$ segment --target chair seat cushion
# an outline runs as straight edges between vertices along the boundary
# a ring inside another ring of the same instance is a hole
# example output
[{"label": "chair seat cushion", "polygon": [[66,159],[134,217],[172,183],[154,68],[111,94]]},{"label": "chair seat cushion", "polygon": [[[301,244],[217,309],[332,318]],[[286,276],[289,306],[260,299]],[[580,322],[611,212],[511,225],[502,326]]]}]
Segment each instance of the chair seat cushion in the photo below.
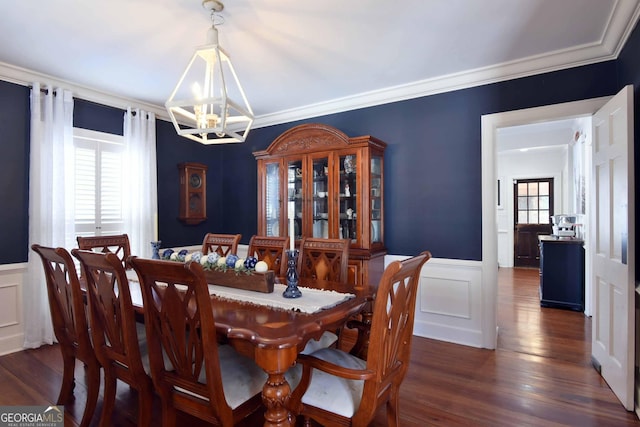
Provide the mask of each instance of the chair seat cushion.
[{"label": "chair seat cushion", "polygon": [[[218,352],[220,364],[220,369],[225,397],[229,406],[234,409],[262,391],[267,379],[267,374],[249,358],[240,354],[228,345],[219,345]],[[206,383],[206,372],[203,370],[199,378],[200,383]]]},{"label": "chair seat cushion", "polygon": [[334,333],[329,331],[325,331],[322,335],[319,340],[312,339],[307,342],[304,349],[299,353],[304,354],[310,354],[321,349],[331,347],[338,340],[338,336]]},{"label": "chair seat cushion", "polygon": [[144,323],[136,322],[136,326],[138,341],[139,349],[141,357],[142,364],[145,371],[149,376],[151,372],[150,367],[150,363],[148,355],[148,349],[146,337],[146,331]]},{"label": "chair seat cushion", "polygon": [[[364,384],[364,380],[348,380],[314,369],[311,382],[306,392],[302,398],[302,403],[312,406],[350,418],[357,410],[361,401]],[[340,350],[331,348],[323,348],[310,355],[342,367],[354,369],[366,369],[366,361],[365,361]],[[297,384],[299,380],[295,371],[287,377]]]}]

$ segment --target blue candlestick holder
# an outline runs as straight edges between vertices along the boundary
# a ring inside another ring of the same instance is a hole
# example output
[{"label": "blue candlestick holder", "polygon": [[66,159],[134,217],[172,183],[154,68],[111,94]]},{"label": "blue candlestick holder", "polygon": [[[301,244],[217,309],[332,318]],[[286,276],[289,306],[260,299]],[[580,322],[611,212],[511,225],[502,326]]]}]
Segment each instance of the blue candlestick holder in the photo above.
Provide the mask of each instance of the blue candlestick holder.
[{"label": "blue candlestick holder", "polygon": [[302,292],[299,290],[298,285],[297,260],[299,251],[294,249],[295,250],[287,250],[287,263],[288,267],[287,271],[286,276],[287,287],[283,293],[283,297],[288,298],[298,298],[302,296]]}]

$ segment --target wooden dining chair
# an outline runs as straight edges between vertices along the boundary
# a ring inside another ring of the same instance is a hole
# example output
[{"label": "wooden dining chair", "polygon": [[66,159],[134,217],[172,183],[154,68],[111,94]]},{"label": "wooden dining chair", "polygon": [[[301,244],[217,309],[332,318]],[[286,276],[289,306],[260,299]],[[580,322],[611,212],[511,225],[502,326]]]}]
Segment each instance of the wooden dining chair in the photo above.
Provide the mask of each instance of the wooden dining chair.
[{"label": "wooden dining chair", "polygon": [[[350,241],[349,239],[331,239],[307,237],[302,239],[300,246],[300,253],[297,266],[298,274],[300,278],[308,277],[309,278],[333,281],[338,282],[342,281],[346,283],[348,275],[348,264]],[[301,353],[305,354],[310,353],[324,347],[333,346],[339,341],[340,330],[336,330],[335,332],[325,331],[319,340],[309,340]]]},{"label": "wooden dining chair", "polygon": [[40,257],[43,264],[53,328],[62,354],[63,364],[63,378],[57,404],[62,405],[69,403],[73,400],[73,392],[75,385],[74,371],[77,359],[84,363],[86,373],[87,397],[80,426],[84,427],[89,425],[95,411],[100,385],[100,365],[95,355],[89,335],[89,329],[83,296],[73,260],[67,249],[46,247],[34,243],[31,247]]},{"label": "wooden dining chair", "polygon": [[[302,366],[301,378],[289,402],[291,411],[304,417],[306,427],[311,425],[309,419],[313,419],[323,425],[366,426],[371,422],[380,406],[386,404],[388,426],[399,426],[399,389],[409,365],[417,293],[421,268],[432,255],[426,250],[419,255],[403,261],[393,261],[384,271],[380,281],[374,303],[368,357],[366,361],[338,349],[325,348],[308,355],[300,355],[296,366]],[[300,368],[293,368],[287,377],[293,387],[297,381]]]},{"label": "wooden dining chair", "polygon": [[287,262],[286,253],[288,240],[287,237],[263,236],[253,235],[250,241],[248,249],[247,256],[253,256],[262,261],[266,262],[269,267],[269,269],[274,271],[276,275],[285,276],[287,268]]},{"label": "wooden dining chair", "polygon": [[123,381],[138,391],[138,426],[146,426],[150,425],[153,396],[153,388],[151,379],[148,374],[148,356],[144,326],[136,322],[128,280],[121,260],[114,253],[102,253],[73,249],[72,254],[79,260],[86,283],[86,290],[90,313],[91,331],[95,353],[104,371],[104,386],[103,407],[99,425],[105,427],[110,425],[112,413],[114,409],[117,386],[117,380]]},{"label": "wooden dining chair", "polygon": [[130,244],[129,239],[127,234],[121,234],[119,235],[95,236],[77,236],[78,249],[83,250],[90,250],[95,252],[108,253],[114,253],[121,261],[125,268],[131,268],[127,263],[127,259],[131,256]]},{"label": "wooden dining chair", "polygon": [[317,279],[333,281],[347,281],[350,239],[334,239],[314,238],[308,237],[302,239],[300,246],[300,252],[298,263],[298,271],[299,277],[307,277]]},{"label": "wooden dining chair", "polygon": [[204,238],[201,251],[204,256],[210,253],[217,253],[221,256],[226,256],[230,254],[237,254],[238,247],[242,234],[221,234],[207,233]]},{"label": "wooden dining chair", "polygon": [[231,427],[261,407],[261,392],[267,380],[267,374],[250,359],[237,353],[230,345],[218,345],[211,299],[202,267],[196,261],[184,264],[132,257],[131,262],[140,280],[142,291],[152,379],[162,401],[162,426],[175,426],[177,410],[185,412],[213,424]]}]

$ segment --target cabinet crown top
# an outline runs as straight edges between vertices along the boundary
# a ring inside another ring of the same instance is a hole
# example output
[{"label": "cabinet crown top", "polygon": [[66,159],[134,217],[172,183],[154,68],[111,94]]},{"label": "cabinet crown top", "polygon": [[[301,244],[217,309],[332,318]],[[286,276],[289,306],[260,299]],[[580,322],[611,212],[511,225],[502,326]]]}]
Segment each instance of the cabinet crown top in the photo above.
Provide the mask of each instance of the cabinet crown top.
[{"label": "cabinet crown top", "polygon": [[295,152],[300,153],[361,146],[369,146],[373,145],[384,151],[387,143],[368,135],[349,138],[345,133],[334,127],[325,124],[315,123],[311,123],[296,126],[284,132],[273,141],[266,150],[258,151],[253,153],[256,158],[287,153],[288,154]]}]

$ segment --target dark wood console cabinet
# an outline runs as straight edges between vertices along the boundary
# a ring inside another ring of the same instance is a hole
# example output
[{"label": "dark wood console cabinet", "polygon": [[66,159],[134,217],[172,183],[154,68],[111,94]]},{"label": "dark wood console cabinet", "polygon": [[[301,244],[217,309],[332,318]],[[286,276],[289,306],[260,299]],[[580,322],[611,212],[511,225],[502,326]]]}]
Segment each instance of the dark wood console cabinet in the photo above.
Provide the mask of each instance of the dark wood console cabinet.
[{"label": "dark wood console cabinet", "polygon": [[585,253],[582,239],[570,237],[544,236],[539,236],[540,248],[540,296],[541,306],[546,307],[564,308],[584,312]]}]

